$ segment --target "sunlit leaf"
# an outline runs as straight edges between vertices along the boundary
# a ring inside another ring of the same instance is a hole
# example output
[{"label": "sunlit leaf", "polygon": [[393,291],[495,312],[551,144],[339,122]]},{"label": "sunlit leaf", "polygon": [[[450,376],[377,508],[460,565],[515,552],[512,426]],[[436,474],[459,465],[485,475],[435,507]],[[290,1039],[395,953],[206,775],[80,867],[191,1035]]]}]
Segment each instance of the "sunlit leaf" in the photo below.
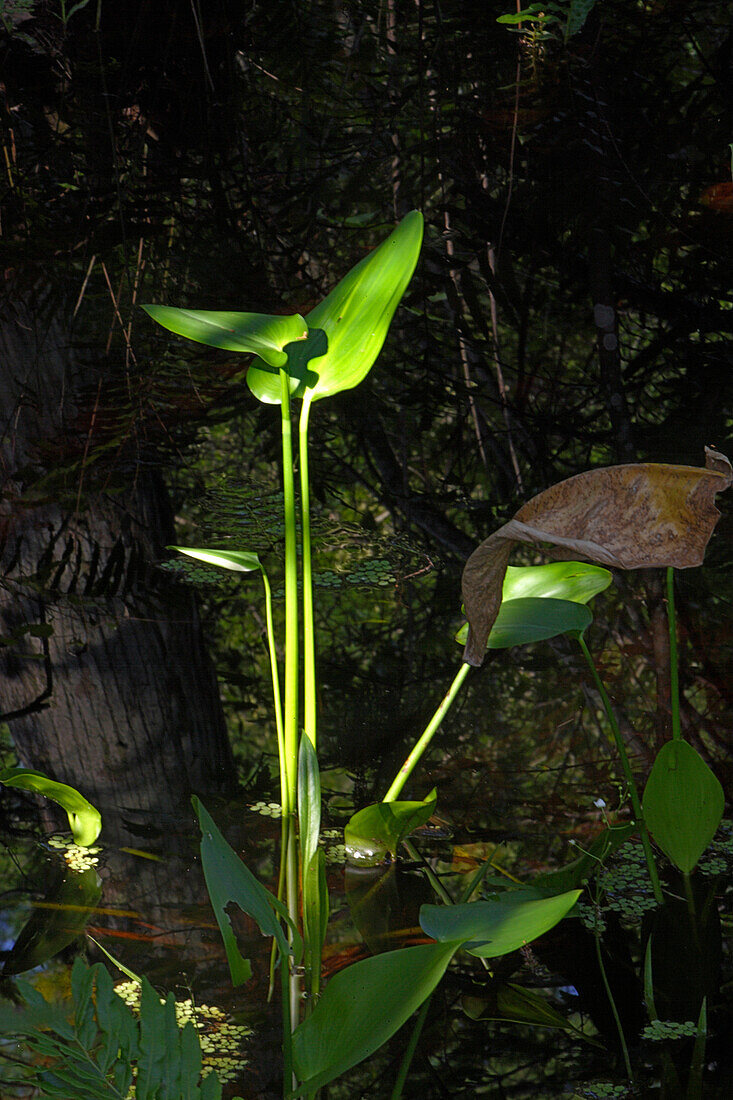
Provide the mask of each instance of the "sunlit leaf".
[{"label": "sunlit leaf", "polygon": [[586,604],[596,595],[608,588],[613,580],[609,570],[592,564],[572,561],[561,561],[534,566],[518,567],[508,566],[503,584],[502,602],[523,598],[551,598]]},{"label": "sunlit leaf", "polygon": [[459,945],[454,943],[424,945],[387,952],[353,964],[332,977],[311,1016],[295,1029],[293,1036],[293,1054],[295,1070],[301,1084],[291,1095],[299,1097],[324,1085],[371,1055],[389,1039],[435,989]]},{"label": "sunlit leaf", "polygon": [[423,905],[420,910],[420,925],[426,933],[441,942],[463,941],[465,950],[480,957],[491,958],[507,954],[531,942],[556,925],[572,908],[580,895],[581,890],[571,890],[555,897],[541,898],[531,889],[518,889],[489,900],[447,906]]},{"label": "sunlit leaf", "polygon": [[[548,639],[567,633],[583,633],[592,621],[593,617],[589,609],[583,604],[562,599],[546,598],[514,598],[503,602],[487,642],[487,649],[502,649]],[[469,628],[467,623],[461,627],[456,636],[456,641],[466,644]]]},{"label": "sunlit leaf", "polygon": [[395,854],[400,843],[411,832],[430,818],[435,809],[437,795],[434,789],[423,801],[403,801],[383,802],[365,807],[352,816],[344,831],[344,840],[347,856],[354,863],[366,866],[376,864],[385,860],[389,854]]},{"label": "sunlit leaf", "polygon": [[682,740],[674,740],[665,744],[657,755],[644,792],[643,801],[644,819],[655,841],[677,868],[686,874],[692,871],[713,837],[720,823],[724,810],[724,793],[721,785],[711,770],[694,748]]},{"label": "sunlit leaf", "polygon": [[480,544],[467,561],[463,575],[463,600],[470,627],[463,659],[474,666],[482,663],[489,634],[499,612],[505,575],[512,550],[516,543],[550,543],[596,562],[622,569],[658,567],[685,568],[701,564],[706,547],[720,514],[714,504],[714,496],[731,484],[733,469],[726,457],[706,447],[706,469],[678,465],[632,464],[589,471],[554,485],[522,506],[513,519]]},{"label": "sunlit leaf", "polygon": [[197,311],[160,305],[143,305],[143,309],[159,324],[170,331],[202,344],[230,351],[256,354],[274,369],[282,367],[287,363],[286,344],[305,339],[308,330],[304,318],[297,314],[284,316],[220,311]]},{"label": "sunlit leaf", "polygon": [[230,551],[199,549],[177,546],[167,546],[166,549],[174,550],[206,563],[222,567],[233,571],[248,572],[261,569],[260,559],[256,553],[240,551]]},{"label": "sunlit leaf", "polygon": [[[353,388],[366,376],[383,346],[391,320],[415,269],[422,241],[423,217],[417,210],[405,216],[390,236],[354,267],[319,305],[306,315],[308,339],[303,345],[290,348],[288,373],[299,382],[293,391],[295,396],[316,400]],[[246,381],[254,395],[263,402],[277,404],[281,402],[281,387],[278,375],[256,360],[249,369]]]},{"label": "sunlit leaf", "polygon": [[75,842],[81,846],[91,846],[99,835],[102,825],[100,812],[71,786],[51,780],[42,773],[28,769],[11,767],[0,772],[0,783],[7,786],[36,792],[59,804],[66,811]]}]

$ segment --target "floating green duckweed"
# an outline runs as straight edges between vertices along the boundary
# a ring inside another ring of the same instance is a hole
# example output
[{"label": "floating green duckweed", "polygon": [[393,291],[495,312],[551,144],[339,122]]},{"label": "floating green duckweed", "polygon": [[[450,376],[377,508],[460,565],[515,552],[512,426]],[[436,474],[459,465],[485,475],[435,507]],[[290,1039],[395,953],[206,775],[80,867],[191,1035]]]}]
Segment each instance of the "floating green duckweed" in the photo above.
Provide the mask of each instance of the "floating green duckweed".
[{"label": "floating green duckweed", "polygon": [[269,802],[259,801],[248,806],[250,810],[263,816],[275,818],[281,817],[282,811],[280,803],[274,802]]},{"label": "floating green duckweed", "polygon": [[697,1034],[697,1025],[692,1021],[683,1022],[655,1020],[643,1029],[643,1038],[652,1041],[672,1040],[693,1037]]},{"label": "floating green duckweed", "polygon": [[633,842],[628,842],[621,846],[611,862],[601,870],[598,876],[598,883],[603,893],[603,908],[613,911],[630,920],[639,920],[647,911],[656,907],[643,851],[640,845]]},{"label": "floating green duckweed", "polygon": [[573,1096],[572,1100],[616,1100],[621,1100],[630,1095],[630,1091],[627,1085],[621,1084],[616,1084],[609,1082],[594,1082],[576,1090]]},{"label": "floating green duckweed", "polygon": [[70,869],[80,873],[88,870],[99,863],[98,853],[102,850],[98,847],[81,847],[68,838],[58,836],[50,838],[47,845],[61,852]]}]

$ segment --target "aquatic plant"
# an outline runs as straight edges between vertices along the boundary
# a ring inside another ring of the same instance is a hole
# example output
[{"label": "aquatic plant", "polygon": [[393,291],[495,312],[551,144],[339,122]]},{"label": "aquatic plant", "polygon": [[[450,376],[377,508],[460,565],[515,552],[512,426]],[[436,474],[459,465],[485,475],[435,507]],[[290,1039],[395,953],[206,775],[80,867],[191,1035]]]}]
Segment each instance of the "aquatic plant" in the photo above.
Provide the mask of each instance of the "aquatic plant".
[{"label": "aquatic plant", "polygon": [[[575,888],[546,899],[530,894],[481,903],[463,923],[438,922],[435,944],[403,948],[360,961],[335,976],[321,992],[320,961],[328,917],[324,854],[319,845],[321,801],[317,746],[316,687],[308,464],[308,424],[312,402],[355,387],[367,374],[381,348],[391,320],[417,262],[422,236],[422,216],[415,211],[405,217],[390,237],[358,264],[306,318],[182,310],[164,306],[145,306],[151,317],[172,331],[211,346],[258,355],[247,375],[248,387],[260,401],[281,406],[285,586],[284,691],[281,699],[267,576],[257,556],[249,552],[178,547],[186,556],[239,572],[260,571],[265,588],[268,638],[281,772],[282,820],[280,886],[277,897],[263,887],[234,853],[199,800],[193,802],[202,832],[201,854],[206,883],[223,938],[234,985],[250,977],[250,965],[240,954],[226,908],[232,901],[256,921],[264,935],[272,937],[279,959],[282,992],[284,1096],[308,1096],[374,1052],[427,1000],[461,947],[480,956],[482,947],[491,956],[513,950],[548,930],[572,908],[581,892]],[[379,838],[372,858],[395,850],[406,834],[432,814],[434,796],[417,803],[397,801],[395,796],[352,820],[346,845],[368,847],[372,832]],[[297,546],[291,415],[291,399],[300,399],[299,450],[301,545]],[[299,730],[299,615],[297,602],[299,565],[302,584],[303,686],[303,734]],[[307,1000],[301,1021],[301,967]],[[517,630],[509,612],[506,630]]]}]

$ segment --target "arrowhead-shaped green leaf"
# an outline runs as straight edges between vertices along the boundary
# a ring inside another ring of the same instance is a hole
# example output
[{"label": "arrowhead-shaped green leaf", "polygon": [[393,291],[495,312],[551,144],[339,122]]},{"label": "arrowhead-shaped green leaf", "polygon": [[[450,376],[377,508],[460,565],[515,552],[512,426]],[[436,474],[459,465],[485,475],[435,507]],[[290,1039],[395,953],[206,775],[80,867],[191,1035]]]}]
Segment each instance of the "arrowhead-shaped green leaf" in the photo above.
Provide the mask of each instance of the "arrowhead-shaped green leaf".
[{"label": "arrowhead-shaped green leaf", "polygon": [[61,805],[67,814],[75,842],[81,846],[91,846],[97,838],[101,830],[101,816],[98,810],[77,791],[68,785],[51,780],[42,773],[27,769],[11,767],[0,773],[0,783],[8,786],[37,792]]},{"label": "arrowhead-shaped green leaf", "polygon": [[[291,388],[294,396],[317,400],[355,387],[366,376],[383,346],[391,320],[415,269],[422,241],[423,217],[417,210],[405,216],[390,236],[352,269],[320,304],[306,316],[309,333],[308,340],[301,345],[289,348],[288,372],[297,385]],[[261,362],[255,361],[249,369],[246,381],[254,395],[265,403],[279,404],[281,400],[280,378]]]},{"label": "arrowhead-shaped green leaf", "polygon": [[[563,599],[528,597],[504,600],[487,642],[487,649],[502,649],[548,639],[566,633],[581,633],[592,623],[592,613],[584,604]],[[456,634],[456,641],[465,645],[468,635],[468,625],[466,622]]]},{"label": "arrowhead-shaped green leaf", "polygon": [[648,828],[657,844],[681,872],[688,873],[693,869],[715,834],[724,811],[724,794],[721,785],[708,766],[692,746],[681,740],[674,740],[665,744],[657,755],[644,792],[643,811]]},{"label": "arrowhead-shaped green leaf", "polygon": [[197,311],[160,305],[144,305],[143,309],[159,324],[170,331],[199,343],[229,351],[255,354],[276,370],[286,365],[288,356],[283,348],[294,341],[304,340],[307,335],[306,321],[298,314],[283,316],[221,311]]},{"label": "arrowhead-shaped green leaf", "polygon": [[352,862],[364,866],[372,866],[384,861],[388,854],[395,853],[401,841],[420,825],[427,821],[434,811],[437,797],[434,789],[423,801],[403,801],[383,802],[365,807],[352,816],[345,828],[344,839],[347,855]]},{"label": "arrowhead-shaped green leaf", "polygon": [[537,566],[517,567],[509,566],[505,575],[502,592],[502,601],[533,597],[560,599],[585,604],[597,594],[609,587],[613,577],[609,570],[592,564],[572,561],[560,561]]},{"label": "arrowhead-shaped green leaf", "polygon": [[462,941],[465,950],[479,957],[492,958],[507,954],[529,943],[553,927],[571,910],[582,891],[574,890],[549,898],[539,898],[532,889],[518,889],[489,900],[448,906],[423,905],[420,910],[420,925],[426,933],[441,942]]},{"label": "arrowhead-shaped green leaf", "polygon": [[295,1029],[292,1040],[294,1067],[301,1084],[291,1095],[299,1096],[313,1092],[371,1055],[389,1039],[436,988],[459,943],[422,945],[388,952],[357,962],[336,974],[329,982],[311,1016]]},{"label": "arrowhead-shaped green leaf", "polygon": [[177,546],[168,546],[167,549],[175,550],[192,558],[214,565],[240,572],[249,572],[261,569],[261,565],[258,555],[252,552],[199,549]]}]

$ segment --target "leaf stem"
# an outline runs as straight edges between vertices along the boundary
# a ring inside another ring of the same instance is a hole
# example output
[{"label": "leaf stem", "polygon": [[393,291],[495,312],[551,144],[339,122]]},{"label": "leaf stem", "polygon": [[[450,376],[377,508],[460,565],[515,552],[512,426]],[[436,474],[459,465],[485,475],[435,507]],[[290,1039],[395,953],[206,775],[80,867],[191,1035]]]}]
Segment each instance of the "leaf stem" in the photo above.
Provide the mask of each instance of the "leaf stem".
[{"label": "leaf stem", "polygon": [[401,1100],[403,1090],[416,1049],[430,1006],[433,995],[429,995],[423,1003],[414,1024],[412,1032],[401,1062],[390,1100]]},{"label": "leaf stem", "polygon": [[658,905],[663,905],[663,897],[654,855],[644,817],[641,803],[625,745],[608,695],[582,634],[576,634],[577,639],[587,663],[595,685],[599,693],[614,739],[631,799],[634,815],[640,834],[655,899]]},{"label": "leaf stem", "polygon": [[297,558],[291,413],[290,408],[289,379],[287,373],[281,369],[281,425],[283,468],[283,497],[285,536],[285,687],[284,716],[285,796],[282,809],[285,816],[295,813],[298,751],[298,623]]},{"label": "leaf stem", "polygon": [[267,637],[273,694],[273,700],[277,735],[281,793],[281,804],[284,809],[287,798],[287,771],[279,672],[274,634],[271,587],[265,570],[260,567],[265,593],[266,623]]},{"label": "leaf stem", "polygon": [[315,633],[313,607],[310,513],[308,451],[308,425],[311,402],[307,394],[302,403],[299,425],[299,466],[302,524],[302,558],[303,614],[304,676],[304,731],[315,748],[317,723],[316,702],[315,653]]},{"label": "leaf stem", "polygon": [[391,802],[396,800],[410,775],[444,719],[469,671],[473,666],[463,661],[450,687],[421,736],[416,743],[398,772],[392,784],[384,797],[383,802]]},{"label": "leaf stem", "polygon": [[674,571],[672,567],[668,567],[666,571],[666,606],[669,630],[670,648],[670,697],[672,728],[672,739],[681,739],[680,705],[678,659],[678,649],[674,589]]}]

